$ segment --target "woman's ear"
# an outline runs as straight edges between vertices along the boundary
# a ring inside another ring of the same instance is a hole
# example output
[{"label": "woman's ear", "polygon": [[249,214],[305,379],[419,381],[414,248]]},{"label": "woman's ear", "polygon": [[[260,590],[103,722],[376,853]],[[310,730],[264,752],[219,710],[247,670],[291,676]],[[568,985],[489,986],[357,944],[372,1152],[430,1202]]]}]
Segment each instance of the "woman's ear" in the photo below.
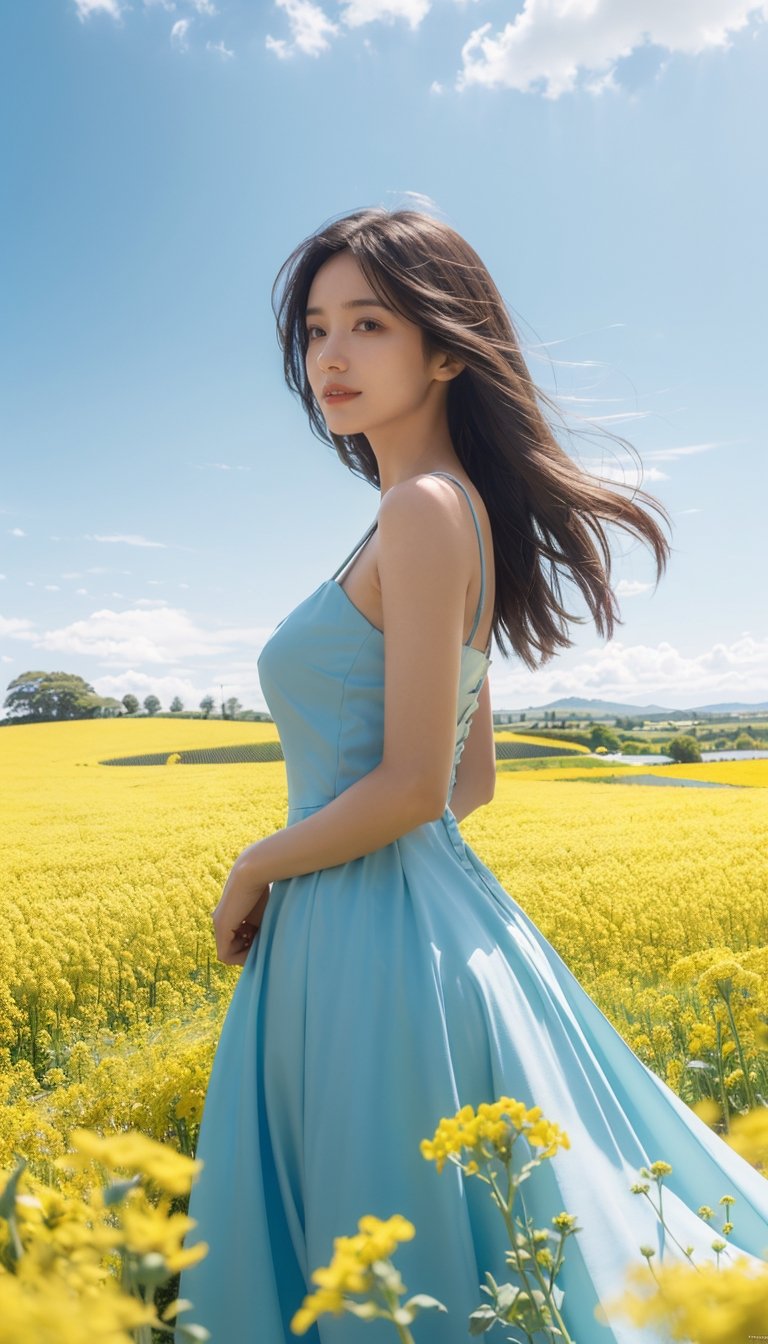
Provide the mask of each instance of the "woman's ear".
[{"label": "woman's ear", "polygon": [[448,381],[454,378],[463,371],[466,365],[456,357],[448,354],[444,354],[439,357],[439,361],[435,371],[435,377],[442,381]]}]

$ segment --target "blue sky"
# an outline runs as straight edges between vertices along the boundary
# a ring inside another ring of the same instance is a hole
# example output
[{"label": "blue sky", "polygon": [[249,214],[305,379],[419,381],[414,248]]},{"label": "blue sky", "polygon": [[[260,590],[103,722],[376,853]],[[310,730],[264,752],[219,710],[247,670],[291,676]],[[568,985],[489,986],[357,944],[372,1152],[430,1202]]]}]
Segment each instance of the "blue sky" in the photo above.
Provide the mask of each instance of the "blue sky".
[{"label": "blue sky", "polygon": [[[642,485],[663,501],[674,521],[671,566],[655,592],[650,552],[624,533],[615,533],[615,583],[624,623],[606,644],[589,624],[571,627],[575,645],[534,673],[494,648],[489,682],[495,710],[522,708],[573,695],[675,707],[768,699],[768,622],[764,580],[766,311],[764,127],[768,120],[768,6],[719,0],[625,6],[614,0],[376,0],[247,2],[240,0],[40,0],[3,7],[0,20],[2,314],[0,326],[0,573],[0,655],[5,684],[28,668],[76,672],[103,694],[156,693],[165,709],[177,693],[190,708],[209,690],[264,709],[255,660],[274,624],[333,571],[373,519],[379,497],[314,437],[283,381],[269,292],[281,262],[302,238],[335,216],[372,204],[424,208],[464,234],[490,268],[515,321],[531,373],[578,429],[569,446],[582,465],[637,480],[634,459],[593,425],[628,437],[643,461]],[[568,587],[577,614],[589,616],[575,589]]]}]

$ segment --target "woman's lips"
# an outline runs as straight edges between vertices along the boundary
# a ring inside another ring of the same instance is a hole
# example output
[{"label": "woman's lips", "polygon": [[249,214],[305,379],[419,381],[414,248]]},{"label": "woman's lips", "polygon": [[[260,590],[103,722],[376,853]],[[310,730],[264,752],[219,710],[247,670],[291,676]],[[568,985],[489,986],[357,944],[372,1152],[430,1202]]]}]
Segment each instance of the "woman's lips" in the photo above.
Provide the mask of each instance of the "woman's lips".
[{"label": "woman's lips", "polygon": [[361,394],[358,392],[351,392],[353,393],[335,394],[326,394],[324,399],[327,404],[346,402]]}]

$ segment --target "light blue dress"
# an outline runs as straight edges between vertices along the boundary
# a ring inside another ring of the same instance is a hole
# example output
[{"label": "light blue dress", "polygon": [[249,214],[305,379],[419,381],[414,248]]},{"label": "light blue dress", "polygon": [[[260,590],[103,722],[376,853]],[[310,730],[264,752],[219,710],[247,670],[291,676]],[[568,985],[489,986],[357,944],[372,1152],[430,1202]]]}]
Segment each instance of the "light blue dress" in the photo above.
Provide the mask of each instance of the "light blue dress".
[{"label": "light blue dress", "polygon": [[[418,827],[379,850],[330,868],[274,882],[265,915],[234,989],[213,1061],[196,1154],[205,1163],[189,1198],[193,1227],[185,1244],[209,1243],[208,1257],[182,1273],[179,1294],[194,1304],[180,1319],[206,1325],[214,1344],[290,1344],[290,1320],[313,1285],[311,1271],[331,1262],[334,1236],[356,1234],[360,1216],[403,1214],[417,1231],[393,1256],[409,1292],[434,1295],[449,1311],[422,1313],[412,1327],[416,1344],[466,1344],[469,1314],[489,1297],[479,1291],[489,1269],[499,1284],[508,1280],[506,1233],[487,1186],[448,1163],[441,1174],[420,1152],[420,1139],[432,1136],[441,1117],[505,1094],[535,1106],[569,1133],[571,1147],[543,1163],[522,1189],[537,1228],[563,1210],[576,1215],[582,1231],[569,1238],[557,1284],[564,1290],[563,1317],[577,1344],[656,1344],[658,1335],[625,1322],[603,1327],[593,1318],[595,1304],[621,1290],[627,1265],[642,1263],[640,1244],[656,1246],[656,1263],[681,1257],[643,1196],[629,1193],[640,1167],[662,1158],[674,1167],[664,1189],[664,1214],[681,1244],[693,1246],[696,1262],[712,1258],[713,1229],[695,1213],[701,1203],[721,1212],[720,1195],[734,1194],[732,1246],[762,1260],[768,1256],[768,1182],[712,1132],[630,1049],[525,912],[464,840],[448,805],[440,819]],[[384,637],[353,604],[336,578],[372,534],[375,522],[340,567],[275,628],[258,658],[260,681],[283,746],[289,793],[288,827],[327,804],[382,761],[384,715]],[[473,629],[462,653],[453,777],[491,659],[472,644],[485,597],[485,560],[478,518],[463,484],[450,476],[469,501],[481,551],[481,591]],[[389,1344],[397,1338],[393,1324],[325,1314],[303,1337],[311,1344]],[[515,1340],[513,1326],[493,1330]]]}]

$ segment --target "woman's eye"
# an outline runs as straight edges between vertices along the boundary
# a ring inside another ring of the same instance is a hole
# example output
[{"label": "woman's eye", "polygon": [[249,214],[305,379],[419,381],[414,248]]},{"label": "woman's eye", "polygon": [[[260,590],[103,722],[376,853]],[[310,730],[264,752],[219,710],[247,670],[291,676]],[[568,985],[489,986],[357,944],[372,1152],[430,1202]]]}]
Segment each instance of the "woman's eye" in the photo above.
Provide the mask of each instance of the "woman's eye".
[{"label": "woman's eye", "polygon": [[[380,327],[381,324],[375,320],[371,319],[361,319],[356,325],[367,324],[375,328]],[[315,326],[311,326],[307,328],[307,338],[311,340],[313,331],[322,331],[322,328]]]}]

